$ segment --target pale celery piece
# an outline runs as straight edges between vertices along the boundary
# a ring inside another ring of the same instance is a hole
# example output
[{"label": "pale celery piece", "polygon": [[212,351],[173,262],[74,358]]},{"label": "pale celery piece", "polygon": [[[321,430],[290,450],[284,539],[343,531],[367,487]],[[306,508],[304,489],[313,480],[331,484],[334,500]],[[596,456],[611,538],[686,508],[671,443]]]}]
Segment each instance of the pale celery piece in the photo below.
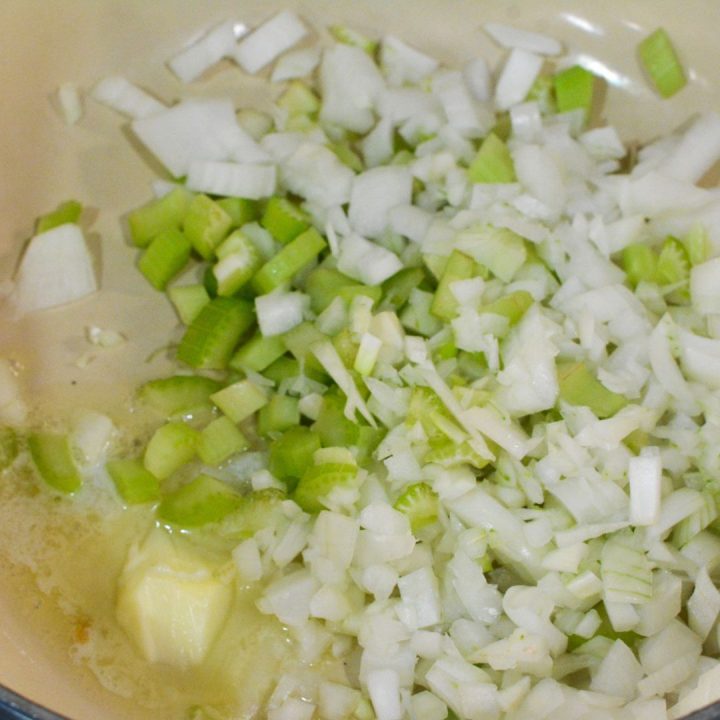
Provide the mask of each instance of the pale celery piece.
[{"label": "pale celery piece", "polygon": [[158,428],[148,443],[143,460],[144,467],[156,477],[162,480],[170,476],[193,458],[196,454],[198,439],[197,431],[185,423],[179,422],[170,422]]},{"label": "pale celery piece", "polygon": [[40,475],[45,482],[54,489],[64,493],[72,493],[78,491],[82,484],[82,479],[72,454],[72,449],[67,435],[47,432],[38,432],[30,434],[28,441],[30,453]]},{"label": "pale celery piece", "polygon": [[243,421],[268,403],[267,393],[260,387],[249,380],[242,380],[226,387],[211,395],[212,402],[228,417],[235,423]]}]

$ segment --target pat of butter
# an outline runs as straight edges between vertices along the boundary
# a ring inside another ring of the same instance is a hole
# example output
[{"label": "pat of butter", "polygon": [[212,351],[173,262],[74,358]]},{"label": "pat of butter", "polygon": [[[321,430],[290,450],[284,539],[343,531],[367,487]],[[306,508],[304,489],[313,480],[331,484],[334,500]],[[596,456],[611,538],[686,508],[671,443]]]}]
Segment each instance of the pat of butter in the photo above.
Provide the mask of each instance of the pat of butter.
[{"label": "pat of butter", "polygon": [[147,660],[182,667],[192,666],[202,662],[226,620],[232,600],[232,586],[218,576],[217,568],[159,529],[152,531],[142,545],[131,550],[119,582],[117,617],[120,624],[136,644]]}]

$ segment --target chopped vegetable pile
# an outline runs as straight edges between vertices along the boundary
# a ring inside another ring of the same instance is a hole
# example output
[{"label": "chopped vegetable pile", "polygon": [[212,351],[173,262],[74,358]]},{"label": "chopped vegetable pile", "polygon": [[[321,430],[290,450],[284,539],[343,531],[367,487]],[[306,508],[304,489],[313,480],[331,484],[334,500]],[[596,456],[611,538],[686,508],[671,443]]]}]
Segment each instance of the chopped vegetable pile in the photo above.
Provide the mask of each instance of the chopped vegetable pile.
[{"label": "chopped vegetable pile", "polygon": [[[251,32],[240,23],[223,23],[169,61],[170,69],[186,83],[227,57],[251,74],[269,67],[278,92],[271,115],[226,99],[183,99],[169,108],[121,76],[102,79],[92,96],[130,117],[133,135],[168,170],[152,201],[128,214],[129,237],[138,250],[138,268],[155,290],[166,291],[184,328],[176,349],[177,373],[142,384],[135,401],[156,413],[155,430],[139,454],[101,450],[99,471],[77,460],[78,434],[23,429],[23,405],[2,365],[0,463],[5,468],[29,455],[49,490],[77,494],[93,472],[113,483],[119,503],[147,506],[158,526],[131,551],[119,588],[118,619],[147,659],[184,667],[200,664],[223,626],[234,586],[258,588],[257,608],[288,628],[291,651],[313,664],[330,655],[346,664],[345,682],[280,677],[261,714],[273,720],[622,719],[677,718],[719,695],[720,525],[720,235],[718,191],[697,184],[720,156],[720,117],[712,112],[695,119],[686,129],[648,144],[631,160],[613,127],[598,122],[598,77],[564,60],[559,42],[538,34],[491,23],[486,31],[508,52],[495,83],[482,57],[454,70],[390,34],[377,41],[346,27],[331,27],[332,42],[313,46],[303,20],[285,10]],[[96,290],[79,224],[80,206],[68,202],[41,220],[19,270],[14,299],[23,312],[48,307]],[[685,74],[666,32],[660,28],[639,45],[639,57],[661,97],[670,97],[685,85]],[[229,553],[231,571],[207,567],[172,546],[178,531],[191,540],[212,538]],[[100,415],[84,433],[85,445],[107,445],[113,425]],[[66,290],[47,277],[79,279]],[[212,707],[196,717],[227,717]]]}]

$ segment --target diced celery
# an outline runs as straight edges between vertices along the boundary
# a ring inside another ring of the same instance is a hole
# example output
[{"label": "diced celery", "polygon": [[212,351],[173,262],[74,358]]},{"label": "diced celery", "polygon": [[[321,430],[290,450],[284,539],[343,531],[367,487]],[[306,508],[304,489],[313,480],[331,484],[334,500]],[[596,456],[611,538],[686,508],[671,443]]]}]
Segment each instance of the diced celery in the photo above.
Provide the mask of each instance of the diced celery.
[{"label": "diced celery", "polygon": [[387,280],[382,285],[382,309],[387,309],[398,311],[402,309],[407,302],[413,289],[421,286],[426,279],[425,272],[420,268],[405,268]]},{"label": "diced celery", "polygon": [[19,445],[16,431],[9,427],[0,427],[0,471],[4,470],[12,464],[18,455],[19,449]]},{"label": "diced celery", "polygon": [[82,206],[78,201],[71,200],[62,203],[53,211],[39,217],[36,224],[36,234],[40,234],[59,226],[68,223],[77,223],[82,212]]},{"label": "diced celery", "polygon": [[636,243],[627,246],[623,251],[622,256],[622,265],[630,283],[634,286],[641,282],[654,282],[656,278],[657,264],[657,257],[653,250],[645,244],[641,243]]},{"label": "diced celery", "polygon": [[249,446],[249,441],[241,431],[230,418],[223,416],[212,421],[200,432],[197,449],[198,455],[203,462],[209,465],[219,465],[233,455],[245,451]]},{"label": "diced celery", "polygon": [[286,121],[284,128],[286,132],[297,132],[308,133],[317,128],[318,127],[317,120],[314,116],[302,114],[290,114]]},{"label": "diced celery", "polygon": [[168,418],[180,415],[189,414],[213,407],[209,396],[221,389],[221,385],[218,381],[200,376],[178,375],[149,381],[140,386],[137,392],[137,398]]},{"label": "diced celery", "polygon": [[342,361],[346,368],[352,368],[360,345],[354,339],[353,334],[349,328],[345,328],[332,338],[332,343]]},{"label": "diced celery", "polygon": [[139,460],[131,459],[110,460],[106,465],[106,469],[114,483],[117,491],[123,501],[129,505],[146,503],[158,499],[160,495],[160,485],[158,480],[152,473],[147,470]]},{"label": "diced celery", "polygon": [[636,429],[624,438],[623,443],[635,454],[640,454],[643,448],[649,444],[649,435],[647,432],[640,429]]},{"label": "diced celery", "polygon": [[237,509],[242,503],[242,496],[221,481],[209,475],[201,474],[189,483],[163,498],[157,509],[157,515],[160,520],[169,524],[184,528],[191,528],[221,521],[225,517]]},{"label": "diced celery", "polygon": [[691,265],[692,266],[698,265],[710,259],[711,255],[711,246],[706,228],[701,225],[697,224],[681,239]]},{"label": "diced celery", "polygon": [[210,302],[210,297],[204,285],[198,284],[170,287],[167,292],[183,324],[190,325],[200,312]]},{"label": "diced celery", "polygon": [[360,48],[373,57],[378,47],[378,41],[368,37],[356,30],[343,25],[332,25],[328,28],[333,38],[338,42]]},{"label": "diced celery", "polygon": [[323,396],[323,401],[318,418],[312,426],[312,430],[318,434],[323,446],[352,446],[357,444],[361,426],[347,419],[344,414],[345,400],[335,393],[329,393]]},{"label": "diced celery", "polygon": [[303,367],[307,370],[310,369],[317,373],[324,374],[324,369],[311,352],[311,348],[315,343],[327,340],[327,337],[316,328],[312,323],[304,322],[294,328],[282,336],[286,347],[291,354],[299,361],[303,363]]},{"label": "diced celery", "polygon": [[423,463],[432,463],[440,465],[444,467],[453,467],[459,465],[467,464],[479,469],[486,467],[489,463],[488,459],[482,456],[473,449],[467,441],[457,443],[443,435],[430,439],[429,448],[423,459]]},{"label": "diced celery", "polygon": [[80,489],[82,483],[82,479],[74,461],[68,435],[46,432],[33,432],[28,439],[28,445],[31,456],[43,480],[54,489],[64,493],[73,493]]},{"label": "diced celery", "polygon": [[357,431],[357,437],[353,446],[357,449],[356,459],[358,464],[362,465],[371,462],[373,454],[375,450],[386,435],[386,430],[383,428],[373,428],[367,425],[360,425]]},{"label": "diced celery", "polygon": [[301,80],[295,79],[290,82],[284,93],[277,99],[277,106],[283,109],[291,116],[296,115],[312,115],[317,113],[320,108],[320,101],[318,97],[308,85]]},{"label": "diced celery", "polygon": [[516,324],[533,304],[534,300],[532,295],[528,291],[520,290],[508,294],[482,307],[480,313],[492,313],[507,318],[508,322],[512,325]]},{"label": "diced celery", "polygon": [[452,320],[457,314],[458,303],[452,292],[451,287],[453,282],[472,278],[475,274],[476,263],[473,259],[461,252],[454,250],[449,257],[443,274],[433,299],[430,309],[433,315],[445,320]]},{"label": "diced celery", "polygon": [[177,356],[180,361],[195,368],[212,369],[224,369],[244,333],[250,328],[254,321],[254,311],[252,303],[239,298],[217,297],[205,305],[187,329],[178,347]]},{"label": "diced celery", "polygon": [[128,221],[131,237],[134,244],[139,247],[146,247],[156,235],[168,229],[177,229],[182,227],[184,219],[193,195],[183,187],[177,187],[164,196],[146,205],[131,212],[128,216]]},{"label": "diced celery", "polygon": [[268,400],[266,393],[262,388],[251,381],[246,379],[237,382],[222,389],[211,396],[211,400],[216,404],[218,408],[234,422],[238,423],[249,417],[263,406],[267,404]]},{"label": "diced celery", "polygon": [[308,275],[305,285],[305,289],[311,300],[311,308],[317,315],[325,310],[336,297],[341,297],[348,305],[353,298],[359,295],[370,297],[375,302],[379,301],[383,290],[378,286],[368,286],[359,284],[344,274],[334,269],[319,266]]},{"label": "diced celery", "polygon": [[685,73],[669,35],[663,28],[658,28],[639,43],[638,50],[640,61],[650,80],[659,93],[664,98],[668,98],[674,95],[686,85],[687,81]]},{"label": "diced celery", "polygon": [[256,220],[259,214],[259,210],[257,201],[244,198],[234,197],[227,197],[216,200],[217,204],[230,216],[233,228],[239,228],[248,223]]},{"label": "diced celery", "polygon": [[168,282],[185,267],[190,258],[191,250],[190,242],[180,230],[171,228],[156,235],[143,253],[138,264],[139,269],[153,287],[159,290],[164,290]]},{"label": "diced celery", "polygon": [[288,356],[281,356],[263,371],[263,376],[267,379],[278,385],[284,380],[300,376],[302,373],[299,362],[295,359]]},{"label": "diced celery", "polygon": [[512,131],[512,124],[509,112],[503,112],[496,115],[496,121],[491,131],[495,135],[504,142],[507,142],[511,135]]},{"label": "diced celery", "polygon": [[326,246],[326,241],[314,228],[310,228],[283,247],[281,251],[261,267],[253,279],[252,286],[260,295],[270,292],[289,280],[318,256]]},{"label": "diced celery", "polygon": [[[476,224],[463,231],[460,235],[459,240],[465,246],[473,248],[466,251],[472,255],[475,260],[504,282],[509,283],[528,258],[528,253],[525,242],[521,236],[508,228],[494,226],[487,224]],[[483,278],[483,267],[477,273]]]},{"label": "diced celery", "polygon": [[382,286],[371,286],[360,284],[353,284],[339,288],[338,295],[349,307],[355,297],[362,296],[370,298],[374,303],[378,303],[382,296]]},{"label": "diced celery", "polygon": [[572,405],[589,407],[599,418],[606,418],[611,416],[628,404],[625,397],[608,389],[597,379],[583,362],[559,362],[557,366],[560,399]]},{"label": "diced celery", "polygon": [[321,447],[320,435],[307,427],[298,426],[288,430],[270,444],[269,449],[269,469],[272,474],[285,482],[291,491],[297,481],[313,463],[313,453]]},{"label": "diced celery", "polygon": [[441,321],[431,314],[430,310],[434,297],[432,293],[426,292],[417,288],[413,288],[408,302],[400,314],[400,319],[404,327],[411,331],[427,337],[431,337],[441,330],[443,326]]},{"label": "diced celery", "polygon": [[553,78],[547,75],[539,75],[535,81],[529,91],[526,99],[527,102],[535,102],[539,105],[542,115],[554,114],[556,111],[554,95],[554,85]]},{"label": "diced celery", "polygon": [[157,429],[146,447],[143,461],[144,467],[156,477],[161,480],[168,477],[181,467],[193,459],[196,453],[198,434],[196,430],[183,422],[170,422]]},{"label": "diced celery", "polygon": [[287,350],[283,337],[279,336],[264,337],[258,331],[251,339],[240,347],[230,360],[229,366],[238,371],[250,370],[256,372],[262,372],[282,356]]},{"label": "diced celery", "polygon": [[350,487],[354,482],[357,476],[357,466],[353,464],[343,464],[328,463],[309,467],[302,476],[293,494],[293,499],[306,512],[315,513],[319,512],[325,508],[323,501],[336,487]]},{"label": "diced celery", "polygon": [[233,224],[232,217],[216,202],[205,195],[196,195],[190,203],[184,218],[183,225],[185,235],[199,255],[205,259],[209,259],[213,256],[215,248],[219,245],[229,232]]},{"label": "diced celery", "polygon": [[299,401],[297,398],[285,395],[274,394],[271,398],[267,405],[260,409],[258,416],[258,430],[259,434],[265,436],[275,432],[283,432],[300,424]]},{"label": "diced celery", "polygon": [[673,237],[668,237],[663,244],[657,263],[656,276],[657,282],[663,285],[673,285],[688,280],[690,273],[690,263],[685,250],[680,241]]},{"label": "diced celery", "polygon": [[513,183],[516,179],[515,171],[512,158],[506,145],[496,134],[490,133],[483,141],[475,157],[468,168],[468,178],[473,183]]},{"label": "diced celery", "polygon": [[211,299],[217,297],[218,289],[217,280],[213,271],[213,265],[207,265],[203,274],[202,283],[205,288],[208,295]]},{"label": "diced celery", "polygon": [[413,533],[437,521],[439,508],[439,499],[437,494],[427,483],[421,482],[407,487],[395,502],[394,507],[408,517]]},{"label": "diced celery", "polygon": [[338,142],[334,143],[329,143],[327,146],[336,156],[342,164],[348,167],[355,172],[359,173],[364,171],[365,167],[362,159],[346,142]]},{"label": "diced celery", "polygon": [[275,196],[268,200],[260,222],[263,227],[270,232],[274,239],[284,245],[295,239],[299,235],[307,230],[310,226],[310,218],[297,205],[286,198]]},{"label": "diced celery", "polygon": [[581,66],[575,65],[556,74],[554,80],[555,97],[557,105],[557,112],[562,113],[582,109],[586,122],[590,115],[592,108],[596,78],[591,72]]},{"label": "diced celery", "polygon": [[252,492],[242,498],[238,508],[224,518],[219,528],[219,532],[224,536],[236,540],[241,540],[251,537],[264,528],[274,526],[277,518],[282,515],[282,504],[286,497],[284,492],[275,488],[269,488]]},{"label": "diced celery", "polygon": [[223,251],[227,246],[228,252],[218,253],[219,261],[213,266],[213,272],[217,281],[217,295],[222,296],[231,296],[247,284],[262,264],[262,259],[259,252],[253,242],[239,230],[235,230],[222,245]]}]

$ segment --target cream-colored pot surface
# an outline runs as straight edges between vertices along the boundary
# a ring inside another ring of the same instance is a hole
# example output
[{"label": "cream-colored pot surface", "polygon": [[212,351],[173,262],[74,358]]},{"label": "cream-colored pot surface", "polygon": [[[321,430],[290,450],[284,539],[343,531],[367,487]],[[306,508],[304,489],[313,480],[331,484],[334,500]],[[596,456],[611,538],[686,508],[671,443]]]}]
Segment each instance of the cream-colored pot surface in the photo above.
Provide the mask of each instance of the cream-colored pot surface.
[{"label": "cream-colored pot surface", "polygon": [[[561,38],[570,54],[609,81],[604,116],[618,128],[624,140],[643,140],[672,129],[701,108],[720,108],[720,43],[720,3],[715,0],[309,0],[305,2],[264,0],[1,0],[0,95],[0,280],[11,277],[23,241],[30,236],[34,218],[68,198],[78,198],[96,214],[90,237],[101,274],[102,292],[68,307],[37,314],[18,323],[5,316],[0,319],[0,354],[20,361],[25,390],[37,405],[50,409],[69,404],[122,411],[127,389],[142,376],[161,373],[164,359],[144,362],[150,351],[167,343],[174,320],[165,298],[152,291],[133,268],[134,251],[124,241],[119,217],[150,197],[150,182],[156,170],[132,146],[119,116],[86,98],[83,120],[71,128],[64,124],[54,98],[59,84],[72,81],[85,90],[108,74],[122,74],[171,102],[183,94],[211,95],[229,87],[239,106],[252,106],[263,93],[262,80],[245,78],[238,68],[229,65],[190,87],[183,87],[164,66],[164,61],[203,30],[224,19],[235,18],[253,25],[282,7],[296,7],[315,30],[341,21],[369,34],[394,33],[452,65],[481,54],[495,62],[502,54],[482,31],[483,23],[494,19]],[[99,687],[90,673],[68,659],[72,627],[53,610],[53,603],[35,591],[30,575],[8,565],[0,546],[0,683],[76,720],[154,717]],[[668,29],[690,74],[691,84],[671,100],[661,102],[645,82],[634,52],[639,39],[661,24]],[[83,335],[90,324],[120,330],[129,340],[121,349],[100,353],[81,371],[76,362],[89,348]]]}]

